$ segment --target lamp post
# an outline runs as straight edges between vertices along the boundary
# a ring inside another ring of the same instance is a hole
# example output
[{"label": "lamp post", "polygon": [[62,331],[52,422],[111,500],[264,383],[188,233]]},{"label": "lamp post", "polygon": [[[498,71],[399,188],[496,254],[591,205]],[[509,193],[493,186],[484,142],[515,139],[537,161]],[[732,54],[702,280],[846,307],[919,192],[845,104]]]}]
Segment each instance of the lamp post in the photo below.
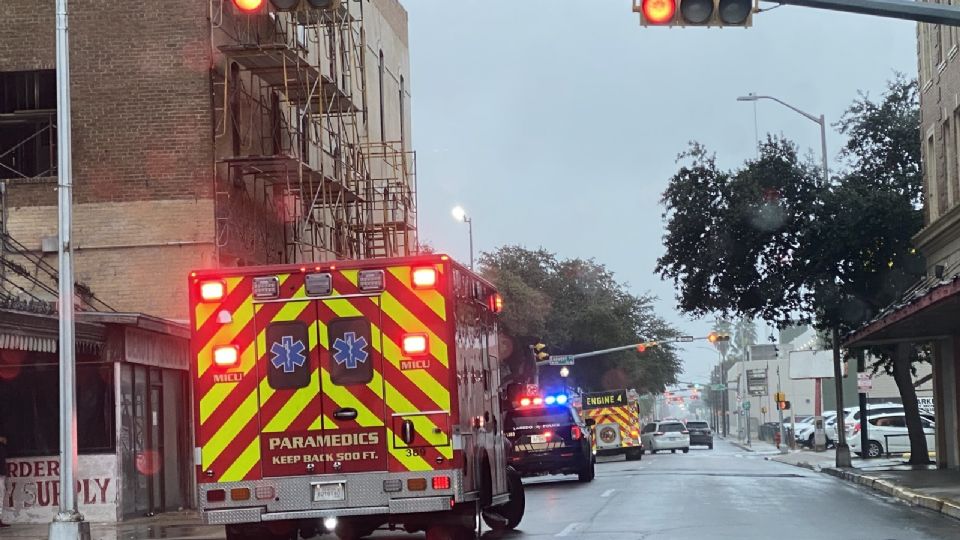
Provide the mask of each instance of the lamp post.
[{"label": "lamp post", "polygon": [[[739,96],[736,101],[753,102],[763,99],[774,101],[788,108],[812,121],[820,126],[822,159],[822,168],[823,180],[825,185],[829,183],[825,119],[822,114],[818,117],[803,111],[777,98],[770,96],[755,95],[751,93],[746,96]],[[834,364],[835,386],[837,396],[836,401],[836,411],[844,411],[843,394],[839,348],[839,333],[835,327],[833,333]],[[838,467],[851,467],[851,456],[846,440],[846,435],[843,429],[837,429],[836,463]],[[820,408],[819,387],[818,385],[816,403],[816,415],[819,419],[818,424],[818,433],[822,433],[822,418]],[[818,435],[818,439],[822,441],[822,435]]]},{"label": "lamp post", "polygon": [[559,374],[563,380],[564,390],[564,394],[566,394],[568,387],[567,382],[567,378],[571,372],[568,367],[565,366],[560,369]]},{"label": "lamp post", "polygon": [[467,214],[464,208],[458,205],[452,209],[452,216],[458,221],[465,222],[468,226],[469,239],[470,259],[470,269],[474,271],[474,254],[473,243],[472,220]]},{"label": "lamp post", "polygon": [[54,540],[88,540],[90,536],[90,526],[78,509],[75,474],[77,462],[77,424],[76,419],[74,289],[71,233],[72,229],[72,169],[69,49],[69,34],[67,0],[56,0],[56,44],[58,167],[58,225],[59,233],[58,252],[59,260],[58,285],[59,307],[59,383],[60,487],[59,511],[49,526],[49,539]]}]

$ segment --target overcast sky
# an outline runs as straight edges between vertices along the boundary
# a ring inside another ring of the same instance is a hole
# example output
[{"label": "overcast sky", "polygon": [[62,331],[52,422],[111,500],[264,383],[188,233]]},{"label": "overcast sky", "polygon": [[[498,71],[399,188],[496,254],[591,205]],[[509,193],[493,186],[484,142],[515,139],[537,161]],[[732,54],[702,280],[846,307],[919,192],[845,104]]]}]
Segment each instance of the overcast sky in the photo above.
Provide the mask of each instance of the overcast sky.
[{"label": "overcast sky", "polygon": [[[896,70],[916,77],[916,23],[784,6],[754,16],[752,29],[642,28],[628,0],[401,0],[410,14],[414,144],[418,154],[419,223],[421,239],[465,262],[468,258],[467,228],[451,219],[450,208],[461,203],[473,218],[476,253],[506,244],[543,247],[563,257],[594,258],[608,267],[635,292],[657,294],[659,313],[683,331],[703,336],[712,321],[692,321],[676,312],[673,287],[654,273],[655,260],[663,253],[660,196],[676,169],[675,158],[694,139],[716,152],[722,167],[733,167],[755,153],[754,105],[735,102],[736,97],[750,92],[772,95],[834,123],[861,89],[877,96]],[[819,156],[818,125],[769,101],[757,105],[759,133],[782,132]],[[687,380],[705,381],[717,355],[699,344],[682,351]],[[833,130],[828,132],[828,150],[833,160],[842,138]]]}]

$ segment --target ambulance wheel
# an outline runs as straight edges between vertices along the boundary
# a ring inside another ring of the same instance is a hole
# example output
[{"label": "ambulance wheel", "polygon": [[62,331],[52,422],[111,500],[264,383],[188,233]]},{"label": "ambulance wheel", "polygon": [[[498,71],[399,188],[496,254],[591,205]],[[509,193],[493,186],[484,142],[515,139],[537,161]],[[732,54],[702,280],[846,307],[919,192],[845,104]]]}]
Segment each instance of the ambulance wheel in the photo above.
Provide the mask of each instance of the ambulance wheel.
[{"label": "ambulance wheel", "polygon": [[340,520],[334,532],[338,540],[358,540],[367,537],[375,532],[377,526],[365,526],[361,523],[353,521]]},{"label": "ambulance wheel", "polygon": [[516,528],[522,520],[525,510],[525,495],[521,475],[512,468],[508,468],[507,472],[508,488],[510,499],[508,503],[491,508],[489,513],[496,514],[491,516],[486,511],[482,514],[484,522],[492,529],[497,531],[512,530]]},{"label": "ambulance wheel", "polygon": [[682,449],[682,452],[685,454],[689,452],[689,447],[686,447]]},{"label": "ambulance wheel", "polygon": [[631,448],[626,450],[625,456],[627,461],[641,460],[643,453],[642,449]]}]

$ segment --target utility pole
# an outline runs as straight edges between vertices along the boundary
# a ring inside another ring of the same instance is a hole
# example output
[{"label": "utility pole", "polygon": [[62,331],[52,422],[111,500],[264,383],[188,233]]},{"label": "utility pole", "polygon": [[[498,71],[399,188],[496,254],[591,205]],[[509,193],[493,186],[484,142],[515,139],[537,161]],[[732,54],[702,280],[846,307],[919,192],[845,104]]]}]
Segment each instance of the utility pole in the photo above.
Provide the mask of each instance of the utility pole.
[{"label": "utility pole", "polygon": [[[837,413],[841,423],[836,430],[838,439],[836,451],[836,466],[848,468],[852,466],[852,462],[849,447],[846,441],[845,425],[842,424],[844,407],[843,396],[843,381],[841,365],[839,330],[835,325],[832,332],[835,388],[837,393],[836,400]],[[866,423],[866,419],[862,418],[863,423]]]},{"label": "utility pole", "polygon": [[[785,445],[787,444],[783,422],[783,411],[777,402],[778,416],[778,429],[779,429],[781,445]],[[778,361],[777,370],[777,391],[778,397],[782,391],[781,387],[780,366]]]},{"label": "utility pole", "polygon": [[[869,426],[867,411],[867,394],[862,392],[858,392],[861,428],[860,433],[862,453],[863,458],[870,459],[867,450],[869,446],[868,426]],[[858,350],[857,363],[857,370],[858,374],[865,371],[865,350]],[[836,419],[836,425],[838,430],[842,428],[845,429],[845,420],[842,411],[838,411],[838,415]]]},{"label": "utility pole", "polygon": [[59,268],[59,316],[60,456],[60,499],[59,510],[49,527],[49,540],[90,540],[90,527],[78,509],[75,474],[77,463],[77,426],[76,417],[74,289],[72,250],[72,164],[70,79],[69,62],[69,34],[67,0],[56,0],[56,64],[57,86],[58,178],[58,215],[59,239],[58,246]]}]

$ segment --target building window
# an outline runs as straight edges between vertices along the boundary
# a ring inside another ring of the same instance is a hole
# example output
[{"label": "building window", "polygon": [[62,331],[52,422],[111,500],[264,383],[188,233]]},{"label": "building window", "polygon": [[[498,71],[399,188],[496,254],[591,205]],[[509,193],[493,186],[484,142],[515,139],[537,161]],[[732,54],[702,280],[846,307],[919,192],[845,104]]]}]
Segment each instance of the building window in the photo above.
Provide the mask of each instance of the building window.
[{"label": "building window", "polygon": [[938,218],[940,214],[939,207],[939,193],[936,169],[936,151],[934,133],[929,133],[927,138],[925,159],[924,164],[926,168],[925,175],[926,183],[928,188],[927,195],[927,204],[929,211],[930,222],[932,222]]},{"label": "building window", "polygon": [[946,180],[947,209],[952,208],[956,200],[956,176],[957,170],[954,138],[955,140],[955,125],[948,119],[943,122],[943,135],[942,154],[945,160],[944,165]]},{"label": "building window", "polygon": [[39,70],[35,71],[0,72],[0,125],[0,178],[29,178],[56,175],[57,156],[56,151],[56,70]]},{"label": "building window", "polygon": [[405,90],[405,80],[402,74],[400,78],[399,101],[399,116],[400,138],[400,149],[405,151],[406,134],[405,117],[406,113]]},{"label": "building window", "polygon": [[386,129],[385,116],[385,84],[384,86],[385,72],[384,55],[382,50],[379,51],[379,61],[378,72],[379,80],[378,84],[379,94],[379,112],[381,141],[385,142],[387,138],[385,130]]}]

